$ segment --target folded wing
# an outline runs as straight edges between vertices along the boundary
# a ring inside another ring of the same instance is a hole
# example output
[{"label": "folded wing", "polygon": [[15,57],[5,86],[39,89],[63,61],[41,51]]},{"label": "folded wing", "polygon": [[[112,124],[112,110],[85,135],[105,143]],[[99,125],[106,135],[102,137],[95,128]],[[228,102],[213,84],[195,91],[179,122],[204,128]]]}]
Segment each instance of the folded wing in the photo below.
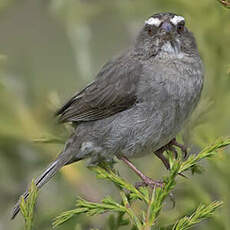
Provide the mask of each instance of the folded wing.
[{"label": "folded wing", "polygon": [[141,74],[142,68],[141,64],[133,61],[125,61],[120,58],[106,64],[102,69],[97,76],[95,81],[90,84],[80,92],[76,94],[56,113],[59,117],[60,122],[74,122],[91,121],[105,118],[111,116],[116,113],[120,112],[129,108],[136,102],[136,93],[137,85],[139,78]]}]

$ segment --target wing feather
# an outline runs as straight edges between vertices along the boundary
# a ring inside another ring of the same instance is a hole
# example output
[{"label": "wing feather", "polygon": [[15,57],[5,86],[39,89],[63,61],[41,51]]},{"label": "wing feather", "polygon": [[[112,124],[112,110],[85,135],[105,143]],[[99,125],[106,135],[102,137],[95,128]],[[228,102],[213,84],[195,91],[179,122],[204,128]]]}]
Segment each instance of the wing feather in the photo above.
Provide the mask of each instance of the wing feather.
[{"label": "wing feather", "polygon": [[136,102],[136,93],[137,85],[139,78],[141,74],[142,68],[141,64],[133,61],[128,61],[124,62],[124,59],[119,58],[105,65],[96,77],[95,81],[90,84],[85,88],[75,95],[61,108],[56,113],[59,117],[60,122],[74,122],[89,121],[101,119],[105,118],[129,108]]}]

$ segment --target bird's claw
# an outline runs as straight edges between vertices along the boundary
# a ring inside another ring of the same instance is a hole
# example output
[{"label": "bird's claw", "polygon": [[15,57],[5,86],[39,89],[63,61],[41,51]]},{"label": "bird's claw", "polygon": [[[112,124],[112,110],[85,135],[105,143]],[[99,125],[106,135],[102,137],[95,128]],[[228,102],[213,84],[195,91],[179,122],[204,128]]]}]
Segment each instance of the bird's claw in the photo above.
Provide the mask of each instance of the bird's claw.
[{"label": "bird's claw", "polygon": [[164,186],[164,182],[162,181],[157,181],[153,180],[150,178],[146,176],[147,177],[145,177],[141,180],[144,180],[140,182],[136,182],[135,186],[138,190],[141,187],[146,187],[148,186],[153,189],[157,187],[163,188],[162,187]]},{"label": "bird's claw", "polygon": [[176,152],[175,148],[171,149],[174,145],[175,146],[179,148],[180,148],[180,149],[182,152],[184,156],[184,159],[186,159],[188,151],[187,153],[187,147],[185,145],[181,144],[176,141],[176,138],[174,138],[169,142],[168,146],[169,144],[169,149],[173,151],[175,155],[175,157],[177,157],[177,153],[175,154],[175,150]]}]

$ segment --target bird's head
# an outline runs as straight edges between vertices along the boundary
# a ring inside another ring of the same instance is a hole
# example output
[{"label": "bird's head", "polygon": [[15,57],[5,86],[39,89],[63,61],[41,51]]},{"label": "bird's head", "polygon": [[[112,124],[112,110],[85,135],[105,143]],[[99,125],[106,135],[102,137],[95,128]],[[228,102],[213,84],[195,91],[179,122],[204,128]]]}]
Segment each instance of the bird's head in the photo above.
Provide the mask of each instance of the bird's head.
[{"label": "bird's head", "polygon": [[143,51],[148,53],[151,55],[158,55],[159,53],[163,53],[171,55],[178,55],[178,57],[183,56],[183,54],[191,55],[197,52],[197,48],[194,37],[191,32],[187,29],[185,25],[185,21],[184,17],[171,13],[158,13],[150,17],[146,20],[143,28],[140,32],[136,42],[136,48]]}]

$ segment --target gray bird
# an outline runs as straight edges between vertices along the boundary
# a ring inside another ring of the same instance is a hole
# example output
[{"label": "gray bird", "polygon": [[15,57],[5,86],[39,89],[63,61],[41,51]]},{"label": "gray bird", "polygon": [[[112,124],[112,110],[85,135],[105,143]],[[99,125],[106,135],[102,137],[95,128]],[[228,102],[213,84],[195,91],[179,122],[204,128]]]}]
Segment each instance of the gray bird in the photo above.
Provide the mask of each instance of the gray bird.
[{"label": "gray bird", "polygon": [[[172,13],[158,13],[147,19],[134,44],[122,55],[104,65],[94,81],[72,97],[57,113],[60,122],[73,122],[74,132],[67,141],[62,152],[35,181],[39,189],[54,176],[59,169],[66,165],[83,159],[90,158],[92,164],[104,161],[111,161],[115,156],[124,162],[139,175],[145,185],[160,186],[160,183],[149,178],[136,168],[128,159],[154,153],[161,159],[165,166],[169,169],[169,163],[162,153],[165,149],[169,149],[176,153],[174,146],[180,147],[184,151],[184,147],[176,142],[175,137],[188,119],[199,101],[203,84],[203,70],[202,63],[193,34],[185,27],[185,21],[183,17]],[[17,203],[13,211],[12,218],[16,216],[19,211],[19,203]],[[28,190],[23,195],[26,200],[28,196]]]}]

